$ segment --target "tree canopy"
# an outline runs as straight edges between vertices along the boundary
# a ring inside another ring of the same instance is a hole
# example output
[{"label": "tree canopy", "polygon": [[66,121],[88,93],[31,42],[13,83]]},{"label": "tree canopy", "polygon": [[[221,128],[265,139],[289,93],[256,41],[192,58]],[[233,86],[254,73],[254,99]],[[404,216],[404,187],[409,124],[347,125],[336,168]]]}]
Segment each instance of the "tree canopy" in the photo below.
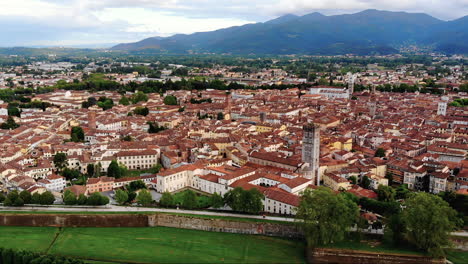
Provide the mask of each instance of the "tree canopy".
[{"label": "tree canopy", "polygon": [[164,99],[164,104],[169,105],[177,105],[177,98],[175,96],[171,95],[167,95]]},{"label": "tree canopy", "polygon": [[359,209],[355,203],[341,195],[338,195],[328,188],[324,187],[320,187],[315,190],[306,189],[302,195],[300,204],[296,216],[297,220],[302,226],[305,232],[307,240],[310,246],[327,245],[344,239],[345,235],[356,222],[359,216]]},{"label": "tree canopy", "polygon": [[406,208],[402,211],[402,220],[405,226],[404,234],[406,239],[417,247],[427,252],[434,257],[441,257],[445,256],[444,247],[450,246],[449,235],[456,228],[457,214],[442,198],[428,193],[421,192],[410,195],[405,204]]}]

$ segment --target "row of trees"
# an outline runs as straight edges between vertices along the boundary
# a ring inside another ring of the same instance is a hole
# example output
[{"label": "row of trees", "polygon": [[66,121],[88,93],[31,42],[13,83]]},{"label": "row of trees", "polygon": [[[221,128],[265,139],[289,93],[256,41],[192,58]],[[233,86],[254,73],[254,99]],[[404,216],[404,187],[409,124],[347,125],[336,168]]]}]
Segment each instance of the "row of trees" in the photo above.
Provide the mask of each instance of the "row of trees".
[{"label": "row of trees", "polygon": [[35,252],[26,251],[24,250],[18,251],[11,249],[0,248],[0,264],[41,264],[50,263],[73,264],[85,264],[82,260],[75,259],[67,257],[50,255],[42,255]]},{"label": "row of trees", "polygon": [[[136,198],[139,204],[146,206],[152,203],[152,198],[150,193],[146,190],[146,186],[144,182],[140,180],[131,182],[122,189],[116,190],[115,194],[115,198],[116,202],[120,205],[128,204],[132,204]],[[142,190],[138,194],[136,193],[138,190]]]},{"label": "row of trees", "polygon": [[[181,208],[190,209],[188,210],[194,209],[205,208],[209,207],[218,208],[222,207],[224,205],[223,198],[219,194],[215,193],[206,201],[206,198],[204,204],[202,199],[207,197],[198,196],[193,190],[187,190],[182,193],[180,193],[173,195],[168,192],[163,193],[158,205],[165,207],[171,207],[180,206]],[[180,197],[182,199],[176,199]]]},{"label": "row of trees", "polygon": [[[217,193],[215,193],[210,197],[209,206],[216,208],[220,208],[227,205],[235,211],[240,212],[253,214],[257,214],[263,210],[263,205],[262,201],[265,196],[255,188],[248,190],[238,187],[236,187],[225,194],[224,197]],[[159,203],[160,206],[167,207],[172,207],[179,206],[186,209],[193,209],[198,208],[198,196],[191,189],[184,192],[181,203],[177,203],[175,197],[168,192],[163,193]]]},{"label": "row of trees", "polygon": [[51,205],[54,203],[55,199],[54,195],[51,192],[47,191],[41,194],[37,192],[32,195],[29,191],[24,190],[21,192],[14,190],[9,193],[6,197],[0,194],[0,202],[3,202],[3,206],[22,206],[25,204],[32,204]]},{"label": "row of trees", "polygon": [[450,232],[454,231],[460,223],[457,213],[441,197],[423,192],[409,194],[402,207],[394,199],[397,193],[381,189],[379,193],[379,201],[362,198],[360,199],[349,193],[341,193],[337,194],[325,187],[320,187],[315,190],[306,190],[303,194],[296,216],[298,221],[304,229],[308,243],[312,247],[326,245],[344,240],[353,226],[357,226],[364,220],[359,217],[358,203],[365,209],[384,214],[386,221],[385,238],[396,245],[409,244],[425,252],[434,257],[441,257],[445,255],[444,249],[450,245],[449,238]]},{"label": "row of trees", "polygon": [[65,190],[63,197],[63,200],[66,205],[89,205],[94,206],[105,205],[109,203],[109,198],[103,195],[98,192],[96,192],[87,197],[83,194],[80,194],[77,198],[76,194],[69,190]]}]

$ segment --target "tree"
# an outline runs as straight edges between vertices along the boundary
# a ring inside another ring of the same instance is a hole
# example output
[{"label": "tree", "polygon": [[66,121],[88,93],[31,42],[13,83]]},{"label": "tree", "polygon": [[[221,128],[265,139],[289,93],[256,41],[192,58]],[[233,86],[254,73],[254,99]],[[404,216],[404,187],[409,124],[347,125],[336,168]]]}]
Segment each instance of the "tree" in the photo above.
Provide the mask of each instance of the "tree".
[{"label": "tree", "polygon": [[172,194],[168,192],[164,192],[161,197],[159,202],[160,206],[165,207],[172,207],[174,204],[174,198]]},{"label": "tree", "polygon": [[52,205],[54,203],[55,199],[54,195],[49,191],[46,191],[40,195],[40,199],[39,201],[41,205]]},{"label": "tree", "polygon": [[385,150],[382,148],[378,148],[376,151],[374,156],[377,157],[385,157]]},{"label": "tree", "polygon": [[25,204],[30,204],[31,202],[32,197],[30,192],[29,192],[25,190],[23,190],[23,191],[19,193],[19,197],[22,199]]},{"label": "tree", "polygon": [[105,205],[109,203],[109,198],[105,196],[98,192],[94,192],[96,193],[90,194],[92,195],[88,197],[86,203],[88,205],[92,205],[96,206],[101,205]]},{"label": "tree", "polygon": [[4,201],[4,205],[7,206],[20,206],[24,205],[24,201],[21,197],[17,190],[14,190],[9,193]]},{"label": "tree", "polygon": [[368,176],[363,176],[362,180],[361,181],[361,186],[364,188],[369,189],[371,182]]},{"label": "tree", "polygon": [[63,176],[68,180],[79,179],[81,177],[81,173],[78,170],[74,169],[64,168],[62,172],[61,171],[62,176]]},{"label": "tree", "polygon": [[77,202],[77,198],[75,194],[71,191],[70,190],[66,190],[64,193],[63,198],[64,203],[67,205],[75,205]]},{"label": "tree", "polygon": [[137,203],[143,206],[147,206],[151,205],[152,201],[153,200],[151,195],[150,192],[144,189],[138,193],[137,199]]},{"label": "tree", "polygon": [[396,199],[406,199],[410,192],[410,190],[408,188],[407,184],[403,184],[399,186],[398,187],[396,190]]},{"label": "tree", "polygon": [[94,177],[99,177],[101,176],[101,172],[102,166],[100,162],[98,162],[95,166],[94,173]]},{"label": "tree", "polygon": [[148,96],[144,93],[140,91],[138,92],[133,95],[132,94],[131,100],[133,104],[135,104],[142,101],[148,101]]},{"label": "tree", "polygon": [[393,183],[393,174],[389,172],[387,174],[386,172],[385,178],[388,179],[388,183],[390,187]]},{"label": "tree", "polygon": [[217,115],[217,120],[224,120],[224,114],[222,112],[218,112]]},{"label": "tree", "polygon": [[128,198],[128,193],[126,191],[119,189],[115,192],[115,198],[118,204],[121,205],[125,204],[127,202]]},{"label": "tree", "polygon": [[196,208],[197,204],[197,196],[195,192],[191,190],[186,190],[183,196],[182,205],[182,207],[188,209],[192,209]]},{"label": "tree", "polygon": [[97,103],[98,106],[105,110],[111,109],[114,105],[114,103],[112,99],[105,97],[100,97]]},{"label": "tree", "polygon": [[112,160],[108,168],[107,175],[109,177],[113,177],[117,179],[121,177],[121,171],[118,162],[116,160]]},{"label": "tree", "polygon": [[87,198],[84,194],[80,194],[78,197],[77,202],[78,205],[85,205],[87,202]]},{"label": "tree", "polygon": [[177,105],[177,99],[176,97],[172,95],[169,95],[165,97],[164,100],[164,104],[169,105]]},{"label": "tree", "polygon": [[6,198],[1,192],[0,194],[0,203],[2,203],[5,199]]},{"label": "tree", "polygon": [[263,209],[263,205],[262,201],[264,197],[264,196],[258,189],[254,188],[253,188],[249,190],[243,190],[243,192],[241,196],[241,200],[244,205],[243,211],[249,213],[254,214],[258,214]]},{"label": "tree", "polygon": [[432,257],[444,257],[445,255],[443,248],[450,245],[449,237],[456,225],[456,211],[451,208],[443,199],[435,195],[422,192],[410,195],[405,204],[406,208],[402,211],[402,219],[405,225],[405,236],[408,241],[423,250],[428,252]]},{"label": "tree", "polygon": [[89,164],[88,164],[86,169],[88,177],[93,177],[95,173],[95,165],[91,163]]},{"label": "tree", "polygon": [[224,200],[225,202],[232,210],[237,211],[242,211],[244,207],[243,206],[241,198],[242,192],[243,194],[243,190],[241,187],[237,187],[227,192],[224,196]]},{"label": "tree", "polygon": [[8,106],[8,115],[10,116],[14,116],[19,117],[21,116],[21,112],[19,108],[15,107],[12,107]]},{"label": "tree", "polygon": [[122,97],[119,101],[119,104],[124,105],[126,106],[130,104],[130,102],[127,97],[123,96]]},{"label": "tree", "polygon": [[31,200],[31,204],[40,204],[41,196],[38,192],[37,192],[33,194]]},{"label": "tree", "polygon": [[336,194],[328,188],[324,187],[320,187],[315,190],[306,189],[302,195],[296,217],[303,228],[309,245],[313,247],[320,245],[325,245],[343,240],[346,234],[359,218],[359,210],[357,205],[350,200]]},{"label": "tree", "polygon": [[2,129],[15,129],[19,127],[19,126],[15,121],[12,116],[8,116],[8,117],[6,122],[1,124],[0,127]]},{"label": "tree", "polygon": [[149,109],[146,107],[136,107],[133,111],[134,114],[137,115],[147,116],[149,113]]},{"label": "tree", "polygon": [[149,127],[148,132],[149,133],[157,133],[166,129],[164,126],[160,126],[152,122],[148,122]]},{"label": "tree", "polygon": [[123,139],[121,140],[129,142],[133,141],[133,140],[132,136],[128,135],[125,136],[121,138]]},{"label": "tree", "polygon": [[85,136],[84,132],[82,128],[78,126],[74,127],[72,127],[71,132],[71,140],[74,142],[80,142],[84,141]]},{"label": "tree", "polygon": [[222,196],[216,192],[211,196],[211,206],[214,208],[220,208],[224,206],[224,202]]},{"label": "tree", "polygon": [[377,190],[378,198],[379,201],[390,202],[394,201],[395,200],[396,190],[389,186],[379,185]]},{"label": "tree", "polygon": [[129,183],[130,184],[126,186],[126,189],[130,191],[136,191],[142,189],[146,189],[146,184],[141,180],[136,180],[138,181],[133,181]]},{"label": "tree", "polygon": [[157,164],[153,166],[152,167],[150,171],[151,173],[155,174],[160,173],[158,172],[162,169],[162,165],[161,164]]},{"label": "tree", "polygon": [[356,176],[351,176],[347,179],[350,180],[353,185],[355,185],[357,183],[357,179]]},{"label": "tree", "polygon": [[58,152],[60,153],[55,154],[53,160],[55,167],[59,170],[63,169],[67,164],[68,163],[67,159],[67,155],[64,153]]}]

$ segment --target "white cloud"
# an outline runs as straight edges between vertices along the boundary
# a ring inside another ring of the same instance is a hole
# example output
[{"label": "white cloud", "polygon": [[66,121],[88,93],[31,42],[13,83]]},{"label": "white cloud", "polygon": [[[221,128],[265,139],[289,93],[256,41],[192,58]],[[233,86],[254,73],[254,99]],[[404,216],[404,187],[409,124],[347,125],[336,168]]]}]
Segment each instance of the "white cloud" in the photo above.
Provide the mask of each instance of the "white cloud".
[{"label": "white cloud", "polygon": [[117,41],[135,41],[145,37],[154,36],[166,36],[177,33],[188,33],[213,30],[258,21],[265,21],[284,14],[291,13],[300,15],[313,12],[320,12],[328,15],[333,14],[351,13],[370,8],[383,10],[417,12],[424,12],[442,19],[454,19],[468,14],[468,0],[308,0],[151,0],[0,0],[0,33],[9,32],[10,38],[0,38],[0,46],[47,42],[75,42],[107,43]]}]

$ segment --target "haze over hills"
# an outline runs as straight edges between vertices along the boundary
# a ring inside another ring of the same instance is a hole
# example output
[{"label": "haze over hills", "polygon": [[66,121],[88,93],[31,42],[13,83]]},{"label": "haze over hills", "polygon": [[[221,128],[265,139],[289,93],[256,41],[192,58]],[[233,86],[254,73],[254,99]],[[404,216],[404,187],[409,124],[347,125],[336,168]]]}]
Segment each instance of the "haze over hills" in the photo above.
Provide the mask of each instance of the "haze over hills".
[{"label": "haze over hills", "polygon": [[435,51],[447,53],[468,53],[468,16],[451,21],[443,21],[422,13],[414,13],[366,10],[358,13],[341,15],[327,16],[317,13],[313,13],[302,16],[289,14],[266,22],[227,28],[209,32],[203,32],[186,35],[180,34],[169,37],[158,37],[148,38],[138,42],[116,45],[111,49],[143,53],[221,53],[244,54],[309,54],[326,55],[347,54],[351,53],[362,55],[398,53],[398,48],[410,45],[428,47]]}]

